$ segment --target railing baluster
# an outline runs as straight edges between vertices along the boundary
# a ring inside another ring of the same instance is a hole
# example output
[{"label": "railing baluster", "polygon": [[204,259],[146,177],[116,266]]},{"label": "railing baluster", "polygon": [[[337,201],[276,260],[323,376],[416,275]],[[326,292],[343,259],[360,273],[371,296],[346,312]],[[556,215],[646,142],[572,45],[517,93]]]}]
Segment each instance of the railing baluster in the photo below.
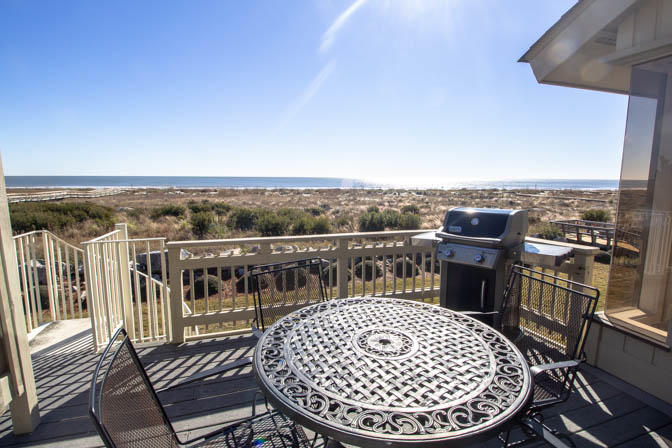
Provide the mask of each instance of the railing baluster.
[{"label": "railing baluster", "polygon": [[195,303],[195,293],[196,295],[195,288],[194,271],[193,269],[189,269],[189,284],[190,302],[191,306],[190,309],[192,314],[196,312]]},{"label": "railing baluster", "polygon": [[222,310],[223,295],[222,288],[221,273],[222,271],[221,266],[217,266],[217,275],[218,283],[217,281],[218,289],[218,312],[221,312]]},{"label": "railing baluster", "polygon": [[78,250],[73,250],[74,256],[75,278],[76,292],[77,302],[79,309],[79,318],[81,319],[83,316],[82,303],[81,290],[81,286],[79,272],[79,263]]},{"label": "railing baluster", "polygon": [[246,263],[243,267],[244,290],[245,302],[245,304],[246,308],[250,307],[249,295],[248,286],[249,275],[248,274],[248,266]]},{"label": "railing baluster", "polygon": [[421,291],[424,292],[426,288],[426,272],[427,262],[426,251],[425,253],[423,250],[421,259],[422,267],[421,265],[422,279],[422,284]]},{"label": "railing baluster", "polygon": [[68,247],[64,246],[66,258],[67,283],[69,295],[70,314],[70,318],[74,318],[75,316],[74,303],[72,287],[71,273],[71,268],[69,252],[70,252]]},{"label": "railing baluster", "polygon": [[131,246],[131,250],[133,259],[134,287],[134,296],[136,305],[138,324],[137,328],[139,329],[139,336],[140,337],[136,336],[140,341],[144,341],[145,337],[144,330],[144,319],[143,315],[141,294],[140,281],[140,276],[137,269],[137,253],[136,244],[134,241]]},{"label": "railing baluster", "polygon": [[382,259],[383,278],[382,279],[382,294],[380,295],[385,296],[387,293],[387,274],[388,276],[387,262],[388,256],[385,254],[383,254]]},{"label": "railing baluster", "polygon": [[[27,278],[31,277],[26,272],[29,267],[25,260],[24,251],[24,242],[23,238],[15,239],[15,247],[19,256],[18,259],[20,268],[22,285],[23,286],[24,312],[26,320],[26,326],[29,333],[33,328],[33,321],[30,303],[30,291]],[[30,263],[32,269],[32,260]]]},{"label": "railing baluster", "polygon": [[231,269],[231,273],[229,281],[231,285],[232,297],[232,309],[236,309],[236,302],[237,298],[236,291],[236,266],[233,265],[229,268]]},{"label": "railing baluster", "polygon": [[[208,286],[208,277],[207,268],[204,268],[203,273],[203,286],[205,305],[205,313],[207,314],[209,311],[209,298],[210,292]],[[208,332],[208,323],[206,323],[205,326],[205,331]]]},{"label": "railing baluster", "polygon": [[36,310],[38,324],[43,323],[43,313],[41,300],[41,296],[38,271],[37,266],[37,246],[35,234],[28,236],[28,243],[27,247],[28,251],[28,259],[33,260],[35,265],[31,267],[34,291],[33,296],[33,309]]},{"label": "railing baluster", "polygon": [[[151,295],[152,299],[150,307],[151,313],[151,323],[150,328],[152,329],[151,338],[155,339],[158,333],[158,315],[156,303],[155,287],[152,283],[153,276],[152,278],[151,253],[150,242],[148,239],[146,242],[147,266],[147,272],[148,278],[147,282],[148,292],[147,296],[149,301]],[[150,288],[154,292],[150,294]],[[206,292],[207,295],[207,289]]]},{"label": "railing baluster", "polygon": [[62,319],[68,319],[67,306],[65,290],[65,281],[63,275],[63,262],[62,255],[61,246],[56,239],[55,243],[57,251],[58,269],[58,280],[60,293],[61,297]]},{"label": "railing baluster", "polygon": [[169,295],[168,288],[167,268],[166,263],[166,256],[165,241],[163,238],[160,243],[160,250],[161,272],[162,279],[161,290],[161,305],[163,313],[163,333],[164,337],[169,338],[170,318],[169,308],[167,304]]},{"label": "railing baluster", "polygon": [[50,250],[49,235],[47,232],[43,232],[43,247],[45,263],[45,269],[47,286],[49,301],[49,305],[51,320],[53,321],[57,320],[56,315],[56,310],[53,287],[52,274],[52,263],[50,255]]},{"label": "railing baluster", "polygon": [[397,265],[396,261],[397,259],[396,252],[393,252],[392,257],[392,268],[393,276],[392,294],[395,294],[397,291]]}]

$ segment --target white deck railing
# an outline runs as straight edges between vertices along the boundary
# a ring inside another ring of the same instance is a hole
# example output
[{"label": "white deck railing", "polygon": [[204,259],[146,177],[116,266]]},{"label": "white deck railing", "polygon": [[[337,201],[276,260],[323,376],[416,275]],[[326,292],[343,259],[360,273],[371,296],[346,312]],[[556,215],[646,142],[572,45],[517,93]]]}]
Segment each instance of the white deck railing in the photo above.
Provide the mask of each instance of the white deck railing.
[{"label": "white deck railing", "polygon": [[[390,296],[434,302],[439,293],[439,273],[433,250],[411,245],[410,238],[421,231],[378,232],[279,237],[167,242],[171,285],[171,324],[173,328],[173,343],[185,340],[185,330],[191,334],[187,339],[209,337],[233,331],[247,331],[254,316],[254,301],[250,273],[254,266],[316,257],[323,260],[322,272],[328,298],[350,297],[363,295]],[[181,312],[183,303],[187,303],[191,311],[188,315]],[[208,290],[214,282],[216,291]],[[196,294],[197,287],[203,292]]]},{"label": "white deck railing", "polygon": [[80,265],[84,260],[82,249],[68,243],[47,230],[42,230],[22,234],[14,237],[27,330],[31,331],[44,322],[86,317],[83,307],[85,298],[83,281],[85,276],[80,275]]},{"label": "white deck railing", "polygon": [[[168,322],[168,287],[166,281],[165,238],[128,239],[126,224],[117,224],[116,230],[84,243],[85,249],[85,268],[91,321],[95,344],[99,348],[104,346],[117,328],[122,324],[133,341],[138,342],[166,341],[170,339],[170,326]],[[153,276],[156,266],[152,266],[152,249],[160,251],[158,264],[160,280]],[[145,274],[138,267],[138,257],[144,253]]]},{"label": "white deck railing", "polygon": [[[411,237],[422,232],[417,230],[278,237],[166,242],[164,238],[128,239],[126,224],[118,224],[114,231],[83,243],[84,251],[61,240],[49,232],[33,232],[15,237],[18,265],[28,267],[20,269],[28,329],[32,329],[46,319],[54,320],[85,316],[82,305],[85,299],[97,349],[104,347],[115,330],[123,324],[134,342],[174,342],[248,331],[254,315],[254,298],[250,273],[255,266],[311,258],[322,259],[322,275],[328,299],[360,296],[395,297],[438,303],[440,280],[439,264],[432,248],[411,245]],[[595,248],[564,243],[551,243],[573,246],[574,257],[560,266],[537,266],[582,283],[591,283]],[[48,312],[41,306],[40,274],[36,268],[42,259],[49,303]],[[80,259],[83,263],[85,282],[79,272]]]}]

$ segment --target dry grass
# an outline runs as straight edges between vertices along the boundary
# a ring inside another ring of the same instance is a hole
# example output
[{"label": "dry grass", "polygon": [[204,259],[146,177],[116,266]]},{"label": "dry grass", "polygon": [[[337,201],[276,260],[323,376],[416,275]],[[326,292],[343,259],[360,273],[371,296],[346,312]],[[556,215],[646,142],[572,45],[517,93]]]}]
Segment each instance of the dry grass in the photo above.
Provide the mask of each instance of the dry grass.
[{"label": "dry grass", "polygon": [[[273,210],[298,207],[304,209],[322,206],[329,209],[325,214],[328,218],[334,232],[349,232],[357,230],[357,217],[370,206],[375,205],[382,209],[400,210],[404,205],[416,205],[419,209],[423,228],[433,229],[439,226],[447,210],[456,206],[508,208],[521,208],[530,210],[531,232],[537,222],[545,222],[556,219],[578,219],[583,211],[594,207],[595,203],[581,200],[580,198],[607,200],[600,207],[609,209],[614,215],[616,192],[604,191],[546,191],[452,190],[399,190],[325,189],[309,190],[279,189],[273,190],[255,189],[138,189],[109,197],[86,199],[87,201],[112,207],[116,210],[115,221],[129,223],[130,236],[135,238],[164,236],[170,240],[187,240],[195,238],[188,223],[188,218],[164,217],[154,220],[149,217],[152,209],[167,204],[178,204],[186,206],[189,201],[199,201],[224,202],[234,207],[263,208]],[[101,229],[92,224],[64,229],[63,235],[68,242],[78,244],[110,229]],[[223,225],[224,216],[208,237],[219,238],[253,236],[253,232],[232,231]],[[574,200],[564,199],[569,196],[578,198]],[[534,197],[520,195],[534,193]],[[67,201],[85,201],[78,198]],[[563,199],[553,199],[554,195]]]}]

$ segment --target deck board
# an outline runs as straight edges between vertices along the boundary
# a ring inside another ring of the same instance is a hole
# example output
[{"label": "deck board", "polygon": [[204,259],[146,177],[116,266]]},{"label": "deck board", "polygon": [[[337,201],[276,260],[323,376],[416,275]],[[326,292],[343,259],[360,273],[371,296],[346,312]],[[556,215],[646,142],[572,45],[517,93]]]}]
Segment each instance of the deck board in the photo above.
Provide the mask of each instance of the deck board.
[{"label": "deck board", "polygon": [[[41,423],[31,435],[13,436],[9,414],[0,416],[0,446],[17,447],[58,447],[63,446],[87,448],[103,446],[88,417],[88,395],[92,372],[98,357],[93,351],[90,332],[83,332],[57,345],[33,354],[33,360],[41,414]],[[588,372],[582,372],[568,401],[545,411],[546,423],[568,435],[578,447],[593,446],[672,446],[672,417],[649,406],[604,379],[602,372],[598,377]],[[245,366],[204,381],[161,393],[161,399],[177,431],[185,437],[192,437],[206,433],[226,423],[250,414],[250,404],[257,389],[251,366]],[[253,354],[256,339],[249,334],[192,342],[179,345],[154,345],[138,347],[138,352],[156,388],[165,387],[191,375]],[[492,440],[477,446],[486,447],[499,446],[498,441]]]}]

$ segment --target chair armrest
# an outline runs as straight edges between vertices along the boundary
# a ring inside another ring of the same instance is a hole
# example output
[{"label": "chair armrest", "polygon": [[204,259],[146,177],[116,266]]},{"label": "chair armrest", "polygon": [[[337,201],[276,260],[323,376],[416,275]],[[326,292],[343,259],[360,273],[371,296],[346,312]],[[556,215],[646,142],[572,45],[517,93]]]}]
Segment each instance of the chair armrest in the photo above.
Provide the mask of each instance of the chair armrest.
[{"label": "chair armrest", "polygon": [[497,315],[501,313],[498,311],[490,311],[486,312],[478,311],[459,311],[459,313],[469,316],[484,316]]},{"label": "chair armrest", "polygon": [[530,368],[532,375],[536,377],[536,376],[545,371],[559,369],[565,369],[576,368],[584,361],[580,360],[569,360],[560,362],[543,364],[537,365]]},{"label": "chair armrest", "polygon": [[219,367],[200,372],[191,376],[180,382],[164,388],[157,390],[157,394],[175,388],[216,375],[244,366],[252,364],[252,358],[248,357],[239,359],[230,363],[225,364]]}]

